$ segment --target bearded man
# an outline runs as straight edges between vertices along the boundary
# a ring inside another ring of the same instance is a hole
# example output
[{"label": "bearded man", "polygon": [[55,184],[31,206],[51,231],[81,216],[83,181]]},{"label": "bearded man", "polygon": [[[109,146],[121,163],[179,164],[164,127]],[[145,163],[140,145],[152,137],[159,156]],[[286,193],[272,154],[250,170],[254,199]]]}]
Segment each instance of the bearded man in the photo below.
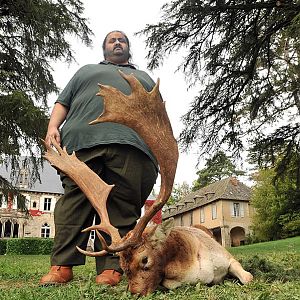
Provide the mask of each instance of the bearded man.
[{"label": "bearded man", "polygon": [[[157,161],[148,147],[136,132],[125,125],[109,122],[89,125],[89,123],[97,118],[103,110],[103,98],[96,95],[99,90],[98,83],[114,87],[128,96],[131,92],[131,88],[125,79],[120,75],[119,70],[126,74],[133,74],[149,93],[153,88],[155,83],[147,73],[136,69],[131,62],[130,44],[127,36],[121,31],[112,31],[106,35],[102,47],[105,60],[97,64],[89,64],[80,68],[71,79],[59,96],[55,104],[51,115],[45,140],[47,144],[51,144],[50,138],[54,138],[61,146],[66,147],[69,154],[75,151],[77,157],[84,162],[108,184],[115,184],[108,198],[107,208],[111,224],[117,228],[122,236],[128,233],[135,225],[141,214],[141,210],[156,181],[158,170]],[[54,246],[51,258],[51,267],[49,273],[43,276],[40,281],[40,285],[65,284],[73,279],[73,266],[85,264],[86,257],[77,251],[76,246],[85,249],[89,238],[89,232],[81,233],[82,229],[91,226],[94,221],[98,224],[99,218],[94,209],[86,197],[78,187],[71,179],[61,172],[60,175],[65,194],[57,201],[54,212],[55,232]],[[119,258],[114,255],[108,254],[102,257],[96,257],[96,283],[114,285],[120,282],[122,274],[122,270],[119,265]],[[96,251],[101,251],[101,243],[96,236],[94,247]],[[108,244],[110,238],[104,235]]]}]

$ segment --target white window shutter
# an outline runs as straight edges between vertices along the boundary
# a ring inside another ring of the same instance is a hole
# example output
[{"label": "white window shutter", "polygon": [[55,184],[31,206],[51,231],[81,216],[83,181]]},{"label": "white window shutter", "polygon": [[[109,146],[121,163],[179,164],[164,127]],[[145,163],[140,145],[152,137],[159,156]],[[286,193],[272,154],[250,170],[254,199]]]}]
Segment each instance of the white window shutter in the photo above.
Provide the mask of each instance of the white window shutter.
[{"label": "white window shutter", "polygon": [[241,217],[244,217],[244,203],[240,203],[240,213]]},{"label": "white window shutter", "polygon": [[232,217],[236,216],[235,215],[234,210],[234,203],[232,202],[230,202],[231,216]]}]

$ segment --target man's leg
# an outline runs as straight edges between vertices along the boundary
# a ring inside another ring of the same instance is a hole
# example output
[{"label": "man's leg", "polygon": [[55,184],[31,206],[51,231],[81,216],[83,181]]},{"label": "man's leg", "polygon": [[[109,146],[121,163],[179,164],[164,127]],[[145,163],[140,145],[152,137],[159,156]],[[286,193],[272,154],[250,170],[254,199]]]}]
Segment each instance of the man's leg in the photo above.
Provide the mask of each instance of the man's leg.
[{"label": "man's leg", "polygon": [[80,232],[85,228],[91,226],[94,218],[94,210],[84,194],[82,192],[72,180],[66,176],[63,176],[62,181],[65,190],[65,194],[61,198],[56,204],[54,213],[55,231],[54,246],[51,258],[51,265],[72,265],[72,266],[85,264],[86,256],[77,251],[76,245],[85,250],[89,236],[89,232],[84,233]]},{"label": "man's leg", "polygon": [[[157,176],[157,170],[155,166],[148,156],[134,146],[113,144],[108,146],[108,149],[103,161],[104,166],[102,171],[101,176],[106,183],[115,185],[108,198],[107,207],[110,220],[113,226],[119,229],[121,236],[125,235],[134,228],[136,222],[140,217],[142,208],[155,183]],[[97,275],[106,270],[115,270],[122,273],[119,263],[119,257],[110,254],[103,257],[96,257],[96,263]],[[95,250],[100,250],[101,248],[98,238],[95,241]]]},{"label": "man's leg", "polygon": [[[82,192],[70,178],[63,174],[61,174],[61,178],[64,189],[64,194],[56,204],[54,212],[55,230],[54,246],[52,251],[51,262],[51,268],[48,274],[42,277],[40,281],[40,285],[57,284],[61,284],[72,280],[73,276],[72,267],[75,265],[80,265],[85,264],[85,255],[81,254],[76,248],[76,245],[85,250],[89,236],[89,232],[83,234],[81,230],[92,225],[94,218],[95,212],[90,203]],[[98,163],[98,169],[100,167]]]}]

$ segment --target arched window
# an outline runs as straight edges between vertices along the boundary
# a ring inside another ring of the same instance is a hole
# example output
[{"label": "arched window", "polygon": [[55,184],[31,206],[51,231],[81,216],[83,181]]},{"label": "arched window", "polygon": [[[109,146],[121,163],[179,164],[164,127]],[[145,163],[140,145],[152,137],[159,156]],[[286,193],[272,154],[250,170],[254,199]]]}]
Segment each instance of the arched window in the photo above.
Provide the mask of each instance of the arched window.
[{"label": "arched window", "polygon": [[50,236],[50,227],[46,222],[41,228],[41,237],[44,238],[49,238]]},{"label": "arched window", "polygon": [[13,238],[18,238],[19,232],[19,224],[17,223],[16,222],[13,226]]},{"label": "arched window", "polygon": [[4,237],[11,237],[12,233],[12,222],[9,220],[8,219],[5,223],[4,230]]},{"label": "arched window", "polygon": [[37,207],[37,202],[35,200],[32,204],[32,207],[35,208]]}]

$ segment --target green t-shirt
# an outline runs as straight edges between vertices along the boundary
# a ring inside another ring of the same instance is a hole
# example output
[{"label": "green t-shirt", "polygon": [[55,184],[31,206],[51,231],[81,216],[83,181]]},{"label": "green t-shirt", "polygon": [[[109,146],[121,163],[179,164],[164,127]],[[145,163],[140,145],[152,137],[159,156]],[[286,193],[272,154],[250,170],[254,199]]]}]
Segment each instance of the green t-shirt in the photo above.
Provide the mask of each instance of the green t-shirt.
[{"label": "green t-shirt", "polygon": [[69,108],[66,120],[61,130],[62,145],[66,146],[68,153],[82,149],[90,148],[98,145],[115,143],[124,144],[128,144],[138,148],[148,155],[157,166],[156,160],[148,147],[135,131],[124,125],[111,122],[100,123],[93,125],[88,124],[97,118],[103,110],[103,98],[95,94],[99,92],[98,83],[111,86],[116,88],[126,95],[131,94],[131,88],[125,79],[120,76],[118,69],[127,74],[133,74],[142,84],[148,92],[152,90],[155,84],[151,78],[147,73],[128,66],[122,66],[102,63],[104,64],[92,64],[86,65],[79,69],[72,78],[59,96],[57,102]]}]

